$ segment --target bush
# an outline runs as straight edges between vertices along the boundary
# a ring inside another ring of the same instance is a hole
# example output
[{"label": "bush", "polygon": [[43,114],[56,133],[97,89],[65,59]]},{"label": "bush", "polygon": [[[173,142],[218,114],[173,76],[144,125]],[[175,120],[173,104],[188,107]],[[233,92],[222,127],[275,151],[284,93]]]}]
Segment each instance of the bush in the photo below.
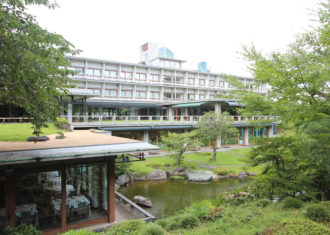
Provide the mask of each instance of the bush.
[{"label": "bush", "polygon": [[180,228],[184,228],[186,229],[193,228],[199,225],[199,221],[197,217],[195,215],[189,214],[184,214],[180,216],[179,219]]},{"label": "bush", "polygon": [[258,200],[256,203],[256,205],[260,207],[265,207],[267,206],[272,202],[268,199],[263,199],[265,198]]},{"label": "bush", "polygon": [[289,208],[293,208],[298,209],[302,207],[303,203],[303,201],[299,200],[301,199],[291,197],[287,197],[283,199],[281,203],[282,203],[282,208],[288,209]]},{"label": "bush", "polygon": [[224,207],[217,207],[213,208],[209,209],[209,210],[205,218],[205,221],[213,221],[217,219],[222,217],[223,215]]},{"label": "bush", "polygon": [[95,235],[98,233],[91,231],[90,231],[87,229],[83,230],[76,231],[74,230],[66,231],[68,232],[61,234],[64,235]]},{"label": "bush", "polygon": [[289,235],[302,234],[308,235],[321,234],[328,234],[330,233],[330,229],[325,226],[306,219],[292,219],[288,220],[285,220],[282,222],[274,225],[269,228],[264,232],[260,234],[268,234],[281,235],[285,234]]},{"label": "bush", "polygon": [[328,209],[324,206],[319,204],[311,204],[313,205],[309,205],[306,209],[306,217],[307,217],[312,220],[317,221],[324,221],[329,220],[329,213]]},{"label": "bush", "polygon": [[203,220],[205,219],[210,209],[211,208],[213,207],[211,202],[207,200],[206,200],[196,203],[185,209],[185,213],[191,214],[195,215],[198,219]]},{"label": "bush", "polygon": [[21,224],[14,227],[6,227],[2,232],[1,230],[0,235],[41,235],[41,231],[37,230],[34,226],[31,225]]},{"label": "bush", "polygon": [[141,232],[140,231],[145,224],[145,221],[141,220],[129,220],[131,221],[121,222],[116,224],[115,226],[104,232],[104,235],[137,235]]},{"label": "bush", "polygon": [[56,117],[55,127],[56,125],[57,129],[62,129],[60,130],[67,129],[68,129],[69,125],[69,123],[67,119],[65,118],[58,117],[57,119]]},{"label": "bush", "polygon": [[164,219],[159,219],[161,220],[157,220],[156,223],[157,224],[161,226],[162,228],[166,229],[167,227],[168,221]]},{"label": "bush", "polygon": [[171,230],[179,229],[180,227],[180,222],[179,217],[181,216],[172,216],[174,217],[170,217],[167,221],[167,223],[166,230],[170,231]]},{"label": "bush", "polygon": [[219,175],[225,175],[229,174],[229,171],[227,167],[218,167],[213,170],[214,174]]},{"label": "bush", "polygon": [[142,229],[140,234],[143,235],[162,235],[164,234],[164,230],[163,229],[160,225],[152,223],[147,224],[143,229]]}]

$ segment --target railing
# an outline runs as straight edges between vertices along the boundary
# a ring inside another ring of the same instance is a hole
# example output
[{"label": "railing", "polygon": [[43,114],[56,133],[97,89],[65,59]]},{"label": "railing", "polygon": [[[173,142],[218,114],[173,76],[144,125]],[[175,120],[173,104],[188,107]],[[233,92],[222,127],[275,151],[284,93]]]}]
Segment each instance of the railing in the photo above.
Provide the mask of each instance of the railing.
[{"label": "railing", "polygon": [[133,202],[127,198],[123,195],[116,191],[115,192],[115,196],[118,197],[119,201],[126,204],[130,205],[131,208],[134,208],[140,212],[145,216],[144,220],[147,221],[152,221],[156,219],[156,217],[151,214]]},{"label": "railing", "polygon": [[26,123],[31,122],[29,121],[33,119],[32,118],[18,117],[17,118],[11,117],[7,118],[9,117],[0,117],[0,123],[4,123],[2,124],[9,123]]}]

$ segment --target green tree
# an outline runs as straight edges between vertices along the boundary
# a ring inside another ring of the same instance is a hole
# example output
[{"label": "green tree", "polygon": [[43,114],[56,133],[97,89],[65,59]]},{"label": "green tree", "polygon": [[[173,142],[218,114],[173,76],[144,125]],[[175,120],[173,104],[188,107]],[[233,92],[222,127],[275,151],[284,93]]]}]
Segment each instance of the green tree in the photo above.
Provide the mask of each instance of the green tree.
[{"label": "green tree", "polygon": [[195,137],[195,133],[193,132],[180,133],[168,132],[168,136],[162,136],[161,138],[162,142],[164,145],[163,149],[168,152],[171,153],[171,157],[175,159],[177,163],[179,167],[181,163],[183,158],[183,153],[184,153],[189,150],[195,150],[198,143],[197,139]]},{"label": "green tree", "polygon": [[[258,80],[259,85],[269,85],[273,88],[266,97],[261,97],[256,94],[250,95],[243,100],[247,108],[242,112],[246,114],[267,115],[274,115],[279,116],[279,123],[281,127],[285,132],[296,137],[295,146],[301,146],[304,150],[293,156],[297,162],[308,162],[305,167],[294,173],[304,175],[312,179],[310,183],[314,188],[319,199],[330,199],[329,186],[330,170],[329,153],[330,147],[329,143],[330,135],[330,104],[329,95],[330,73],[329,45],[330,25],[330,0],[322,2],[318,13],[319,26],[297,37],[295,41],[289,45],[287,52],[274,52],[269,55],[265,55],[253,47],[247,48],[246,46],[243,53],[245,57],[250,64],[249,68]],[[260,156],[265,157],[265,153],[260,152]],[[287,151],[291,151],[288,146]]]},{"label": "green tree", "polygon": [[237,133],[237,129],[232,127],[231,123],[233,120],[231,116],[226,112],[221,113],[209,112],[208,112],[203,115],[199,121],[196,126],[196,133],[198,137],[202,140],[206,141],[210,141],[213,151],[213,161],[216,161],[216,156],[217,142],[222,136],[224,137],[231,136]]},{"label": "green tree", "polygon": [[58,6],[47,0],[0,0],[0,48],[0,104],[12,103],[25,109],[32,121],[35,136],[40,135],[42,127],[47,125],[50,120],[56,122],[57,115],[58,117],[60,96],[65,94],[65,88],[69,81],[67,76],[70,73],[64,69],[69,63],[63,54],[74,54],[78,52],[71,43],[67,41],[60,35],[49,32],[38,25],[34,17],[26,12],[26,6],[30,4],[42,5],[52,9]]}]

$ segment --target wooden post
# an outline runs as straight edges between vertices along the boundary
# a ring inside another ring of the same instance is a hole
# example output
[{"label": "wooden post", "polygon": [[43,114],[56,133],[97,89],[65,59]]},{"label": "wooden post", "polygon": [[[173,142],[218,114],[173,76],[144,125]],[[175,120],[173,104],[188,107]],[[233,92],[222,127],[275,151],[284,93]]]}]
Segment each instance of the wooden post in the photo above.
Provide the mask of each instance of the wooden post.
[{"label": "wooden post", "polygon": [[156,133],[156,144],[160,143],[159,142],[159,132],[158,131],[154,132]]},{"label": "wooden post", "polygon": [[110,223],[115,221],[115,171],[115,164],[114,159],[112,159],[108,161],[108,220]]},{"label": "wooden post", "polygon": [[16,202],[16,197],[15,193],[16,189],[16,176],[8,176],[6,177],[5,192],[5,225],[7,226],[14,227],[16,222],[16,216],[15,212]]},{"label": "wooden post", "polygon": [[63,230],[63,231],[65,230],[67,225],[66,222],[66,177],[66,171],[65,167],[62,167],[61,172],[61,227]]}]

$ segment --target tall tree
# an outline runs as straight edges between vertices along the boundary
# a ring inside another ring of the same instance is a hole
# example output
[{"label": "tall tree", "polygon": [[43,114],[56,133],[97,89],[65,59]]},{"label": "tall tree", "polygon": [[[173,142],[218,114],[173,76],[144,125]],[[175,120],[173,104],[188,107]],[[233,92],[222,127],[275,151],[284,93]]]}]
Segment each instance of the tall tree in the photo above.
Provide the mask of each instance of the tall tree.
[{"label": "tall tree", "polygon": [[168,132],[168,136],[162,136],[161,138],[162,142],[164,145],[164,150],[170,152],[172,159],[173,157],[176,161],[179,167],[183,159],[183,153],[184,153],[189,150],[195,150],[197,145],[198,145],[198,142],[195,137],[195,133],[193,132],[180,133]]},{"label": "tall tree", "polygon": [[282,128],[292,135],[293,132],[296,137],[295,146],[304,146],[304,150],[295,155],[298,161],[308,161],[305,169],[301,168],[296,174],[301,174],[307,171],[314,172],[305,177],[312,177],[312,184],[317,192],[318,199],[330,199],[329,184],[330,168],[329,155],[330,147],[329,142],[323,140],[330,140],[330,97],[329,93],[330,75],[329,41],[330,29],[330,1],[327,0],[322,3],[318,12],[318,19],[319,25],[311,30],[297,37],[295,41],[289,45],[287,52],[274,52],[267,56],[263,54],[254,47],[244,48],[244,56],[250,63],[250,69],[261,85],[270,85],[272,89],[267,97],[261,97],[257,95],[251,95],[244,100],[246,108],[243,112],[251,114],[256,113],[255,108],[259,106],[258,113],[268,115],[275,115],[280,117],[280,124]]},{"label": "tall tree", "polygon": [[217,141],[221,139],[222,136],[226,137],[227,136],[231,136],[235,134],[233,133],[237,133],[237,129],[231,126],[232,118],[228,113],[225,112],[221,113],[209,112],[204,114],[196,126],[196,132],[198,137],[205,141],[210,141],[213,151],[213,161],[216,161],[216,157]]},{"label": "tall tree", "polygon": [[78,52],[71,43],[66,40],[60,35],[49,32],[38,25],[34,17],[26,12],[26,6],[30,4],[42,5],[52,9],[58,6],[47,0],[0,0],[0,60],[0,104],[4,104],[9,103],[14,104],[25,109],[32,121],[34,128],[34,134],[38,136],[41,132],[41,127],[46,126],[50,120],[55,121],[59,110],[58,105],[60,100],[60,96],[65,93],[65,87],[68,80],[67,76],[69,72],[63,68],[70,64],[63,54],[74,54]]}]

